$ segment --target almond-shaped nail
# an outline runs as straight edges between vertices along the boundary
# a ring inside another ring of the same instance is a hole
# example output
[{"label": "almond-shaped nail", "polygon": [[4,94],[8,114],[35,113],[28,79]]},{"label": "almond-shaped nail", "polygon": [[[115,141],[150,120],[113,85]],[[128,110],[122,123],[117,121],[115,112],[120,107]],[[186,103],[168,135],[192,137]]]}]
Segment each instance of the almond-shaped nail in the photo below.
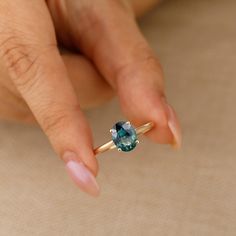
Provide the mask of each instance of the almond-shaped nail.
[{"label": "almond-shaped nail", "polygon": [[170,129],[172,133],[174,138],[172,146],[175,148],[179,149],[181,147],[182,141],[182,137],[180,125],[178,121],[177,117],[174,110],[170,105],[166,103],[167,110],[168,116],[168,123],[169,129]]},{"label": "almond-shaped nail", "polygon": [[83,163],[78,161],[74,159],[74,155],[76,154],[69,153],[71,157],[68,156],[68,152],[67,154],[66,152],[65,157],[62,158],[67,161],[66,164],[66,169],[68,172],[68,173],[72,179],[77,185],[81,190],[93,196],[98,196],[100,191],[96,180],[94,176]]}]

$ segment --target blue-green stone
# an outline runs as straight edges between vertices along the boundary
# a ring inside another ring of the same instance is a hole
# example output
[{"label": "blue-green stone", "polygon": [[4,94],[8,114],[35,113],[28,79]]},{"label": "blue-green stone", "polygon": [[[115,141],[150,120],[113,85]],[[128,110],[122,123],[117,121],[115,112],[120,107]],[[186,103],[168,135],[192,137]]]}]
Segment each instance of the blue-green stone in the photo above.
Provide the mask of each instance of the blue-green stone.
[{"label": "blue-green stone", "polygon": [[135,129],[130,123],[131,122],[119,121],[121,122],[117,122],[111,129],[112,139],[115,145],[117,146],[118,150],[120,150],[126,152],[133,150],[136,147],[137,143],[137,135]]}]

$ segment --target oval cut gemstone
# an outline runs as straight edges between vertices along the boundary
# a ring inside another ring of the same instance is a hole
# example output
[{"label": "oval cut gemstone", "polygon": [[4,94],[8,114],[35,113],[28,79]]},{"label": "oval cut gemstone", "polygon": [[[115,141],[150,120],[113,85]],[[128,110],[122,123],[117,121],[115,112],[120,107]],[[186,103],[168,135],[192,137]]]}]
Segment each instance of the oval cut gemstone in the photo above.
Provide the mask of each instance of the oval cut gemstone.
[{"label": "oval cut gemstone", "polygon": [[126,152],[133,150],[136,147],[137,143],[137,135],[135,130],[131,124],[129,123],[131,122],[119,121],[121,122],[117,122],[111,129],[112,139],[115,145],[117,146],[118,150],[120,150]]}]

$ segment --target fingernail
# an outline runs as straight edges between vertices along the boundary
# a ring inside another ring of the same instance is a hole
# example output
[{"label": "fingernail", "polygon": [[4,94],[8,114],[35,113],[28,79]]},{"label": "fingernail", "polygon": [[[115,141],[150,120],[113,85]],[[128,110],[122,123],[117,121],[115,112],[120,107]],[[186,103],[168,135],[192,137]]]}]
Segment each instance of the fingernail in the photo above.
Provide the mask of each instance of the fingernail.
[{"label": "fingernail", "polygon": [[180,125],[177,118],[176,114],[174,110],[169,104],[165,102],[166,104],[167,111],[168,117],[168,124],[169,128],[172,133],[174,139],[172,145],[174,148],[179,149],[181,147],[182,141],[182,137]]},{"label": "fingernail", "polygon": [[94,176],[83,163],[76,160],[75,159],[76,154],[69,152],[67,152],[63,157],[63,159],[67,161],[66,164],[66,169],[68,172],[68,173],[72,179],[77,185],[81,190],[93,196],[98,196],[100,191],[96,180]]}]

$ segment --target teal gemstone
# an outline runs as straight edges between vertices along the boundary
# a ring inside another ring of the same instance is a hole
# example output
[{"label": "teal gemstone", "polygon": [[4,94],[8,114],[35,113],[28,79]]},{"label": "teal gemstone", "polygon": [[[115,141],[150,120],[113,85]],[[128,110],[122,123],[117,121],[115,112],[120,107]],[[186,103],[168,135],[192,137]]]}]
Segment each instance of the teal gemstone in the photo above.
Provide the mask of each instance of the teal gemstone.
[{"label": "teal gemstone", "polygon": [[115,145],[117,146],[118,150],[125,151],[123,152],[128,152],[132,150],[136,147],[137,143],[137,135],[135,129],[130,123],[131,122],[119,121],[121,122],[117,122],[111,129],[112,139]]}]

